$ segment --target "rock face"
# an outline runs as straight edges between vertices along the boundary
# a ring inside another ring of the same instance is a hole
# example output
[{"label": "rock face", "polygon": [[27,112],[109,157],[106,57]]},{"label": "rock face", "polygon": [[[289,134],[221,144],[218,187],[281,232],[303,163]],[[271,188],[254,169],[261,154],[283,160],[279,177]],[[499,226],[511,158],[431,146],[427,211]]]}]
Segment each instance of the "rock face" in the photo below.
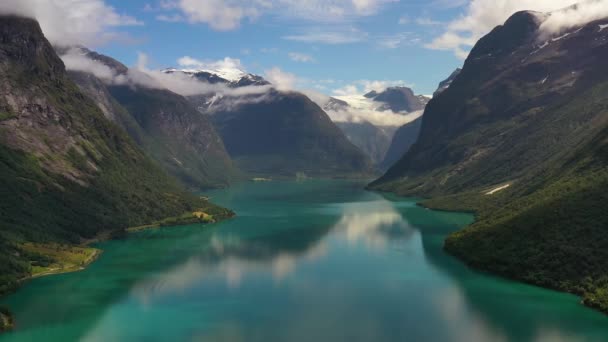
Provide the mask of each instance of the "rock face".
[{"label": "rock face", "polygon": [[67,75],[64,65],[42,33],[37,21],[11,16],[1,16],[0,24],[0,189],[0,294],[17,286],[17,280],[29,274],[32,256],[20,250],[20,245],[27,241],[45,241],[76,242],[93,237],[102,230],[120,231],[128,226],[144,224],[165,217],[179,215],[202,203],[198,198],[188,194],[146,157],[129,136],[108,120],[94,102],[82,93]]},{"label": "rock face", "polygon": [[366,121],[361,122],[336,122],[336,125],[343,131],[346,136],[354,145],[358,147],[368,156],[369,156],[374,165],[379,165],[383,160],[390,145],[394,130],[392,127],[378,127]]},{"label": "rock face", "polygon": [[274,175],[291,177],[297,174],[305,174],[311,176],[337,177],[370,174],[372,170],[371,162],[362,152],[349,141],[323,110],[304,95],[294,92],[280,92],[272,90],[261,99],[242,103],[236,106],[221,106],[211,114],[212,121],[220,133],[228,151],[240,168],[250,173],[258,175]]},{"label": "rock face", "polygon": [[439,95],[447,89],[448,89],[454,80],[460,73],[462,70],[461,68],[457,68],[448,78],[441,82],[440,83],[438,88],[433,95],[433,97],[437,97]]},{"label": "rock face", "polygon": [[[238,174],[219,136],[207,117],[200,114],[186,98],[165,89],[152,89],[140,86],[124,85],[107,85],[90,73],[82,72],[70,72],[70,76],[88,96],[95,100],[106,116],[127,131],[146,153],[160,164],[168,172],[188,187],[197,189],[226,187]],[[128,73],[127,67],[109,57],[86,50],[82,50],[87,56],[108,66],[119,75]]]},{"label": "rock face", "polygon": [[422,117],[421,117],[401,127],[396,131],[380,165],[381,170],[387,170],[406,154],[406,153],[416,141],[420,132],[422,121]]},{"label": "rock face", "polygon": [[538,28],[547,15],[531,12],[518,12],[478,42],[450,87],[431,100],[424,115],[419,139],[406,155],[371,187],[402,193],[436,197],[428,205],[441,208],[478,211],[478,222],[448,239],[446,249],[476,267],[540,285],[582,294],[589,305],[608,311],[607,283],[608,265],[606,230],[608,226],[608,212],[605,208],[608,177],[608,42],[607,18],[549,36]]}]

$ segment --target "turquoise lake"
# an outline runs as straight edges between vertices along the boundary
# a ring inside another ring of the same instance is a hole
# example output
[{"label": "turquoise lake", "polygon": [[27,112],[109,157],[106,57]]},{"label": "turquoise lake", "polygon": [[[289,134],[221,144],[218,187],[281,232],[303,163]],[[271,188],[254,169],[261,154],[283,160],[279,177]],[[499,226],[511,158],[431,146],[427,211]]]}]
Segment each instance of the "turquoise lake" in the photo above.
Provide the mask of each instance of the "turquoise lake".
[{"label": "turquoise lake", "polygon": [[473,216],[466,214],[431,211],[417,206],[415,200],[383,195],[363,190],[365,182],[345,181],[243,183],[228,189],[206,193],[215,202],[234,210],[238,216],[231,220],[210,226],[191,225],[146,231],[130,235],[127,239],[105,242],[96,246],[105,251],[100,259],[84,271],[31,280],[17,292],[0,300],[0,304],[10,307],[18,325],[15,331],[0,336],[0,341],[384,341],[548,341],[608,341],[608,317],[580,305],[579,298],[477,273],[443,252],[442,245],[446,235],[472,222]]}]

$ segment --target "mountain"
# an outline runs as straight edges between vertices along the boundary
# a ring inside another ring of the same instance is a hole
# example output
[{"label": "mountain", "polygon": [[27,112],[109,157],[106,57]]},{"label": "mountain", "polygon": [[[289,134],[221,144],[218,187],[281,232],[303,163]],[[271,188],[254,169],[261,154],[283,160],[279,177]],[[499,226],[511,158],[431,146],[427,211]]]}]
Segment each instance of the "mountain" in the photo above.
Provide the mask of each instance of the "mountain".
[{"label": "mountain", "polygon": [[302,175],[317,177],[346,177],[372,174],[373,168],[369,159],[355,146],[350,142],[322,109],[303,94],[296,92],[277,91],[262,77],[233,70],[228,79],[218,72],[195,70],[180,70],[172,68],[162,71],[169,74],[180,72],[206,83],[227,86],[223,93],[211,93],[187,97],[201,113],[210,118],[225,144],[227,151],[240,169],[254,176],[268,176],[291,177]]},{"label": "mountain", "polygon": [[[225,187],[237,176],[237,172],[219,136],[206,116],[201,115],[187,99],[168,90],[160,88],[156,89],[138,85],[105,83],[90,73],[71,71],[70,76],[79,86],[81,90],[95,101],[107,117],[126,130],[145,152],[185,185],[194,189]],[[115,59],[81,48],[80,53],[111,68],[119,75],[126,75],[130,70]]]},{"label": "mountain", "polygon": [[272,90],[262,96],[250,101],[245,100],[234,106],[220,105],[210,114],[213,122],[222,137],[228,151],[240,168],[255,175],[280,176],[292,177],[297,174],[330,177],[365,175],[372,172],[371,162],[360,150],[351,143],[321,108],[304,95],[296,92],[281,92]]},{"label": "mountain", "polygon": [[[11,16],[1,16],[0,22],[0,143],[0,293],[12,290],[19,281],[33,272],[56,261],[55,256],[43,253],[49,249],[56,250],[56,243],[74,244],[97,237],[102,232],[113,234],[124,232],[124,228],[146,224],[171,216],[177,216],[201,208],[219,218],[226,216],[230,213],[186,192],[141,151],[129,136],[115,124],[105,118],[103,113],[90,98],[83,94],[67,75],[64,65],[44,36],[37,21]],[[39,243],[48,247],[35,250]]]},{"label": "mountain", "polygon": [[422,117],[417,119],[398,128],[393,136],[392,140],[389,145],[379,166],[383,170],[387,170],[399,160],[410,148],[417,140],[422,124]]},{"label": "mountain", "polygon": [[462,70],[461,68],[457,68],[447,79],[441,82],[440,83],[438,88],[433,95],[434,98],[446,90],[451,85],[455,78],[459,75]]},{"label": "mountain", "polygon": [[429,100],[428,98],[422,95],[415,95],[412,89],[405,87],[390,87],[381,92],[372,91],[364,95],[364,97],[383,104],[379,109],[384,110],[390,109],[394,112],[412,112],[419,111],[424,109]]},{"label": "mountain", "polygon": [[406,155],[379,180],[371,184],[371,188],[434,198],[424,203],[433,208],[476,211],[478,220],[473,225],[447,238],[446,250],[479,269],[535,284],[582,295],[586,304],[608,312],[608,242],[606,231],[608,224],[607,198],[608,180],[608,66],[605,62],[608,58],[608,18],[556,33],[546,31],[541,25],[550,15],[527,11],[517,13],[478,42],[467,59],[462,70],[447,89],[431,100],[424,115],[419,138]]},{"label": "mountain", "polygon": [[235,88],[249,86],[263,86],[270,85],[270,83],[262,77],[258,75],[247,73],[239,69],[235,68],[207,69],[185,69],[168,68],[161,71],[168,74],[177,73],[183,73],[206,83],[213,84],[223,83]]}]

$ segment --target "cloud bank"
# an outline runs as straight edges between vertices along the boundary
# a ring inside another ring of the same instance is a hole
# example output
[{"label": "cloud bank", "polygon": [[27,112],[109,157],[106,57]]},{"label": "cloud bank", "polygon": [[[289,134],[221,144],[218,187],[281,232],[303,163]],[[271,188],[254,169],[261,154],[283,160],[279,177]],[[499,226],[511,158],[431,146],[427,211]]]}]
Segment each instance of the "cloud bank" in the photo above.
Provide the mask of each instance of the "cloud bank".
[{"label": "cloud bank", "polygon": [[83,44],[81,45],[95,46],[117,40],[125,40],[125,35],[115,31],[116,27],[144,25],[143,23],[133,17],[117,13],[114,8],[106,4],[104,0],[1,0],[0,5],[0,14],[6,14],[17,15],[37,19],[47,39],[54,45],[65,46]]},{"label": "cloud bank", "polygon": [[[425,46],[432,49],[453,51],[458,57],[463,59],[467,57],[470,49],[480,38],[489,32],[495,27],[502,24],[513,14],[518,11],[529,10],[543,12],[553,12],[541,26],[542,34],[547,35],[552,35],[562,30],[584,24],[590,21],[608,16],[608,0],[592,0],[588,1],[566,0],[472,0],[466,8],[465,13],[459,18],[449,23],[444,33]],[[579,2],[579,6],[564,9]]]}]

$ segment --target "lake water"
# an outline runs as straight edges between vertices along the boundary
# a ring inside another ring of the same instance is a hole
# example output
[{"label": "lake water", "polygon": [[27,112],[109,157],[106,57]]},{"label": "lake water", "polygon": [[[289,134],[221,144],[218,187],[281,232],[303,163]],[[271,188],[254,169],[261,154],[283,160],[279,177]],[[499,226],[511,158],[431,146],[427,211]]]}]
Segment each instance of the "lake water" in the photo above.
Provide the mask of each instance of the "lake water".
[{"label": "lake water", "polygon": [[476,273],[444,253],[441,248],[445,235],[473,221],[472,215],[431,211],[416,206],[414,201],[363,191],[363,182],[341,181],[249,183],[210,193],[212,200],[236,211],[239,217],[211,226],[186,226],[147,231],[132,235],[126,240],[104,242],[98,246],[105,251],[100,259],[83,272],[40,278],[29,282],[15,294],[1,299],[0,303],[13,309],[17,322],[17,331],[0,336],[0,341],[404,341],[608,341],[608,317],[581,306],[578,298]]}]

